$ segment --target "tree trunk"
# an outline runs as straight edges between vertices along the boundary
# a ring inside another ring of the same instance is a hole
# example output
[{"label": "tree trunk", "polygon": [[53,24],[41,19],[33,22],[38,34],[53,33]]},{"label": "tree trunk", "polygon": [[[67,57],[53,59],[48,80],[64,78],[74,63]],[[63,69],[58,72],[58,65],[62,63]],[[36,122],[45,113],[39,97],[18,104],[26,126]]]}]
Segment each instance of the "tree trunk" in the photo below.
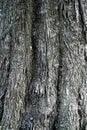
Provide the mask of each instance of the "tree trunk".
[{"label": "tree trunk", "polygon": [[87,37],[86,33],[87,19],[87,0],[24,0],[1,0],[0,3],[0,60],[0,111],[1,129],[4,130],[67,130],[87,130],[87,73],[87,46],[86,41]]}]

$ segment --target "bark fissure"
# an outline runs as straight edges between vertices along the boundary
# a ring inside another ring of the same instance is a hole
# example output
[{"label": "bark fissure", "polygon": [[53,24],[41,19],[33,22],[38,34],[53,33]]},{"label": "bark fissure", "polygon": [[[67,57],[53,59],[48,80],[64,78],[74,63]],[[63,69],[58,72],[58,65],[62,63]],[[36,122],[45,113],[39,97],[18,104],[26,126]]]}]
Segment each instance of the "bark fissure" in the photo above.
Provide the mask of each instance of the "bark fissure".
[{"label": "bark fissure", "polygon": [[[86,26],[84,13],[81,0],[78,0],[79,6],[79,12],[81,19],[82,29],[82,33],[84,34],[84,38],[86,42],[87,41],[86,37],[87,33],[86,35],[87,27]],[[85,44],[86,44],[86,43],[85,42]]]}]

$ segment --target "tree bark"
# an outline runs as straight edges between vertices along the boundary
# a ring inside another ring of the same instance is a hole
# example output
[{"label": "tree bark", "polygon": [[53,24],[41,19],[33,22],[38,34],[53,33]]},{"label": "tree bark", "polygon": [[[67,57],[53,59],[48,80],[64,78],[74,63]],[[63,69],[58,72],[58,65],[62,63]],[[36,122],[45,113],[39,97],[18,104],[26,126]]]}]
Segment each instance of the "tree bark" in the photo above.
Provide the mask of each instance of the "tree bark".
[{"label": "tree bark", "polygon": [[86,44],[87,37],[86,33],[87,19],[87,0],[24,0],[1,0],[0,3],[0,60],[0,111],[1,129],[4,130],[61,130],[87,130],[87,91],[87,53],[87,42]]}]

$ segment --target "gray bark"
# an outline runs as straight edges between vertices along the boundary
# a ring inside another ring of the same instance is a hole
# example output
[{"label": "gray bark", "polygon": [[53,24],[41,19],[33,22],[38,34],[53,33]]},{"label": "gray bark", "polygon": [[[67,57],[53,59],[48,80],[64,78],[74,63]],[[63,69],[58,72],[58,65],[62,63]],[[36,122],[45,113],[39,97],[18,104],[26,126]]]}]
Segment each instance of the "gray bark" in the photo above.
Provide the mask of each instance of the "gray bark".
[{"label": "gray bark", "polygon": [[61,130],[87,130],[87,73],[87,43],[86,45],[87,37],[86,31],[87,25],[87,0],[24,0],[1,0],[0,3],[0,111],[1,129],[4,130]]}]

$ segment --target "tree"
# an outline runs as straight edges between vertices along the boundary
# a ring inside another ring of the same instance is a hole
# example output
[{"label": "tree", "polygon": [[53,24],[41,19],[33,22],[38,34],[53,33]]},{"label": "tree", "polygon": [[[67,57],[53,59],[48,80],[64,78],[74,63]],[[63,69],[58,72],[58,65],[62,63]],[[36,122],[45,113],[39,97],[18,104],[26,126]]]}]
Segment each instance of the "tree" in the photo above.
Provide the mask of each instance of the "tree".
[{"label": "tree", "polygon": [[86,130],[87,118],[87,69],[86,70],[87,64],[86,36],[87,6],[87,0],[24,0],[1,0],[0,3],[0,66],[0,111],[1,129],[4,130],[61,130]]}]

